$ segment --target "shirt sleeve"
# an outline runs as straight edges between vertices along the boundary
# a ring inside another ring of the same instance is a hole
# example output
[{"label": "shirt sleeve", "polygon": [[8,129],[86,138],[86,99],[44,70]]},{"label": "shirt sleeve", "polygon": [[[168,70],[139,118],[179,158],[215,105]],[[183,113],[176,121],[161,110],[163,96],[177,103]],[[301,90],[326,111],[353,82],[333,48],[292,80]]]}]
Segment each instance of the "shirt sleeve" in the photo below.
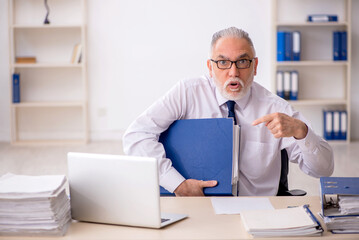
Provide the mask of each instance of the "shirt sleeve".
[{"label": "shirt sleeve", "polygon": [[302,115],[295,111],[293,118],[295,117],[301,120],[306,124],[308,128],[308,132],[305,138],[298,140],[293,137],[290,138],[291,145],[285,149],[289,150],[288,151],[290,161],[293,162],[298,163],[301,170],[305,173],[309,175],[317,178],[325,176],[329,176],[333,173],[334,169],[334,162],[333,151],[330,145],[324,139],[317,135],[315,133],[307,122]]},{"label": "shirt sleeve", "polygon": [[174,168],[173,168],[171,160],[167,158],[162,144],[158,142],[160,134],[166,130],[175,120],[180,119],[185,111],[186,101],[184,85],[181,81],[167,93],[153,104],[130,125],[123,137],[123,146],[125,154],[137,156],[144,156],[153,157],[158,160],[159,176],[160,185],[170,192],[172,192],[186,179]]}]

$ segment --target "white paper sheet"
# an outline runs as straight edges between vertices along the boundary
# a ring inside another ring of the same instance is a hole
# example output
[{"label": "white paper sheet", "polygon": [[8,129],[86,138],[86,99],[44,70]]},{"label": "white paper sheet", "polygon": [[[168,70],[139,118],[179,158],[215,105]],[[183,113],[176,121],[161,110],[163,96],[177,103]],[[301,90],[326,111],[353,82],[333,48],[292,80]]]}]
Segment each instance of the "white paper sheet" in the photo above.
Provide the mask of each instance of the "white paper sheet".
[{"label": "white paper sheet", "polygon": [[274,209],[268,198],[259,198],[243,197],[237,198],[239,197],[213,197],[212,199],[211,197],[212,205],[216,214],[240,214],[241,211],[248,210],[259,210]]}]

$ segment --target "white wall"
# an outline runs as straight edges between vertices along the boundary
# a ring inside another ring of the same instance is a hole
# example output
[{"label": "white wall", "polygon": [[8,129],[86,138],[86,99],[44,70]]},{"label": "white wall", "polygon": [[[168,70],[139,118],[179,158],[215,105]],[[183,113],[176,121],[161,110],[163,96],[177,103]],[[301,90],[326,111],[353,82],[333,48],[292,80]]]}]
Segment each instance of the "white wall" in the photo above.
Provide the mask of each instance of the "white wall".
[{"label": "white wall", "polygon": [[91,127],[94,138],[108,137],[112,135],[119,136],[137,116],[178,81],[183,78],[199,76],[207,72],[206,63],[211,36],[217,30],[231,26],[236,26],[247,30],[255,41],[260,62],[257,80],[269,88],[270,84],[269,74],[270,68],[270,1],[264,0],[251,1],[231,0],[221,1],[193,0],[170,1],[164,0],[148,1],[137,1],[89,1],[88,7],[89,11],[88,28],[89,65],[88,72],[90,83],[90,98]]},{"label": "white wall", "polygon": [[[108,139],[119,139],[131,121],[179,80],[188,77],[194,77],[207,73],[206,64],[210,39],[213,32],[226,27],[235,26],[242,28],[248,31],[254,42],[260,62],[256,81],[271,90],[271,45],[271,15],[270,0],[224,0],[220,1],[208,0],[178,0],[174,1],[162,0],[141,0],[137,1],[123,0],[108,0],[104,1],[88,0],[88,66],[90,131],[93,140]],[[0,141],[10,141],[9,104],[8,37],[7,0],[0,0]],[[359,95],[354,93],[359,92],[359,85],[358,80],[359,70],[355,68],[359,62],[359,20],[357,15],[359,8],[359,1],[353,1],[353,33],[352,134],[353,139],[359,139],[359,129],[354,128],[359,119]]]}]

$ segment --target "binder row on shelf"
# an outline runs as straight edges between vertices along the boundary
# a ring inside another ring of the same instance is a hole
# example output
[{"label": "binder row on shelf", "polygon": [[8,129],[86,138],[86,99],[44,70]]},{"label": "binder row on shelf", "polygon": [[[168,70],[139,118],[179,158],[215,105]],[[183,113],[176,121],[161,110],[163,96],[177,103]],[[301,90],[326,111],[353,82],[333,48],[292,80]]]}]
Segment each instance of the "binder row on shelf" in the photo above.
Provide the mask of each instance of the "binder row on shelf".
[{"label": "binder row on shelf", "polygon": [[334,233],[359,233],[359,177],[320,177],[320,183],[321,201],[322,209],[321,214],[325,224],[326,224],[328,230]]},{"label": "binder row on shelf", "polygon": [[326,140],[346,140],[347,138],[347,111],[335,110],[336,111],[329,110],[325,110],[323,111],[324,129],[324,133],[323,135]]},{"label": "binder row on shelf", "polygon": [[13,103],[20,103],[20,74],[18,73],[14,73],[13,75],[12,88],[13,92],[12,90],[12,97]]},{"label": "binder row on shelf", "polygon": [[300,61],[301,45],[301,33],[298,31],[278,31],[277,34],[277,61]]},{"label": "binder row on shelf", "polygon": [[277,95],[287,100],[298,100],[298,89],[299,75],[297,71],[277,71]]},{"label": "binder row on shelf", "polygon": [[336,61],[346,61],[347,59],[347,32],[345,31],[334,31],[333,34],[333,60]]},{"label": "binder row on shelf", "polygon": [[338,17],[337,15],[323,14],[314,14],[312,15],[308,15],[307,20],[309,22],[336,22],[338,21]]}]

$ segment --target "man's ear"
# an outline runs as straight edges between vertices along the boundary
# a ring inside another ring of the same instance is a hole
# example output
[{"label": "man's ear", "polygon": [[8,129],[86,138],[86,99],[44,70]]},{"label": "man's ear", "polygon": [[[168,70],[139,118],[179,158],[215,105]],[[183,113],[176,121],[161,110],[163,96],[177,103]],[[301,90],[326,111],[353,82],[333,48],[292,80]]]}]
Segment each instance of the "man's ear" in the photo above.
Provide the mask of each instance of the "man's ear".
[{"label": "man's ear", "polygon": [[254,60],[254,77],[257,73],[258,59],[257,57],[256,57]]},{"label": "man's ear", "polygon": [[208,59],[207,62],[207,66],[209,70],[209,73],[210,77],[213,77],[212,74],[213,76],[212,72],[213,68],[212,70],[212,65],[210,59]]}]

